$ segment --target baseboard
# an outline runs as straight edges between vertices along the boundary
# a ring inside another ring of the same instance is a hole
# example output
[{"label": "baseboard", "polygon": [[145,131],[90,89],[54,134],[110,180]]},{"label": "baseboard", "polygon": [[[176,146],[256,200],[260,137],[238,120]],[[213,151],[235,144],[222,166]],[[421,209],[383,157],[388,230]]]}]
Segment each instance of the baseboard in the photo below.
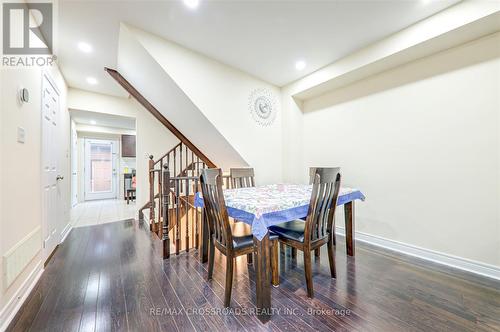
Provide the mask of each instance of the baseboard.
[{"label": "baseboard", "polygon": [[62,233],[61,234],[61,238],[60,243],[63,243],[68,235],[72,229],[73,227],[70,221],[66,226]]},{"label": "baseboard", "polygon": [[0,313],[0,322],[2,322],[0,326],[0,332],[5,331],[18,312],[37,283],[41,276],[44,270],[42,267],[42,262],[40,261],[35,267],[13,296],[7,303],[4,308]]},{"label": "baseboard", "polygon": [[[495,266],[462,258],[423,248],[403,243],[360,232],[355,232],[355,238],[356,240],[397,252],[419,258],[439,264],[455,268],[498,280],[500,280],[500,267]],[[344,228],[336,227],[336,233],[345,236],[345,232]]]}]

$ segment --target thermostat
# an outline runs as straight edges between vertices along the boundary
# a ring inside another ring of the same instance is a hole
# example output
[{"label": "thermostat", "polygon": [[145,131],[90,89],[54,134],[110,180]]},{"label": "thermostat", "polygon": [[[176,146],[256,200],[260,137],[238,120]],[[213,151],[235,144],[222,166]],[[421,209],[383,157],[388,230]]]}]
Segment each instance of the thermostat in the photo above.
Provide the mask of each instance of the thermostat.
[{"label": "thermostat", "polygon": [[28,89],[24,88],[21,88],[19,92],[19,97],[21,102],[24,103],[28,103],[29,101],[29,93]]}]

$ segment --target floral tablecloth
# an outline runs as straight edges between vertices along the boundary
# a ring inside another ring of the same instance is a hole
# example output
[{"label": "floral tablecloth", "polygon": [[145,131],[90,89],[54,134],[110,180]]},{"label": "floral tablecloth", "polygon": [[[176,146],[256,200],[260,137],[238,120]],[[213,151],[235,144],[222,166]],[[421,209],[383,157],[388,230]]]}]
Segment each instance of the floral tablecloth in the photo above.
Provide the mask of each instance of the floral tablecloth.
[{"label": "floral tablecloth", "polygon": [[[280,223],[306,217],[311,196],[312,186],[308,185],[282,184],[274,184],[263,186],[224,190],[224,196],[228,213],[233,218],[247,223],[251,225],[253,234],[260,240],[267,234],[267,227]],[[357,199],[364,200],[365,196],[357,189],[342,187],[339,194],[337,205],[342,205],[346,203]],[[203,199],[201,193],[197,193],[195,199],[195,206],[199,207],[203,207]]]}]

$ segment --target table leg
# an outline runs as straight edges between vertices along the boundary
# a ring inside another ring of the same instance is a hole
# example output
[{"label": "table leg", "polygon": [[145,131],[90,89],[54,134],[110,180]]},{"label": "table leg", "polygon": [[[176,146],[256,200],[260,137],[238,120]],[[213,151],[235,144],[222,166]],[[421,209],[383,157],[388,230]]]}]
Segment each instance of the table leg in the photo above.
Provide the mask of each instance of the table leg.
[{"label": "table leg", "polygon": [[354,238],[353,240],[354,232],[353,234],[355,220],[353,219],[355,218],[354,213],[354,202],[352,201],[345,204],[344,203],[345,223],[346,245],[346,247],[347,255],[352,256],[354,256],[355,252],[355,247]]},{"label": "table leg", "polygon": [[254,264],[256,272],[256,298],[257,316],[260,321],[264,323],[268,322],[271,317],[271,290],[270,286],[271,282],[270,273],[271,273],[270,258],[270,245],[269,234],[268,234],[260,241],[254,237],[254,246],[256,250],[255,260]]},{"label": "table leg", "polygon": [[200,262],[205,264],[208,260],[208,250],[209,232],[208,221],[204,209],[202,209],[201,215],[202,213],[201,221],[202,225],[201,230],[201,241],[199,250],[200,256]]}]

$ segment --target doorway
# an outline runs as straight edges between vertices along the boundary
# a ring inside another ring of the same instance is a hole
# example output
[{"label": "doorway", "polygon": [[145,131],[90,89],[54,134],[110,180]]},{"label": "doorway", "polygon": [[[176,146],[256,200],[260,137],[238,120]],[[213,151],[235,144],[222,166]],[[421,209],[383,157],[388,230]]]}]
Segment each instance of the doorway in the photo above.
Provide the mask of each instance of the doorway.
[{"label": "doorway", "polygon": [[99,139],[92,139],[86,138],[84,144],[84,164],[85,200],[112,199],[117,199],[117,193],[118,181],[117,177],[118,157],[118,142],[113,140]]}]

